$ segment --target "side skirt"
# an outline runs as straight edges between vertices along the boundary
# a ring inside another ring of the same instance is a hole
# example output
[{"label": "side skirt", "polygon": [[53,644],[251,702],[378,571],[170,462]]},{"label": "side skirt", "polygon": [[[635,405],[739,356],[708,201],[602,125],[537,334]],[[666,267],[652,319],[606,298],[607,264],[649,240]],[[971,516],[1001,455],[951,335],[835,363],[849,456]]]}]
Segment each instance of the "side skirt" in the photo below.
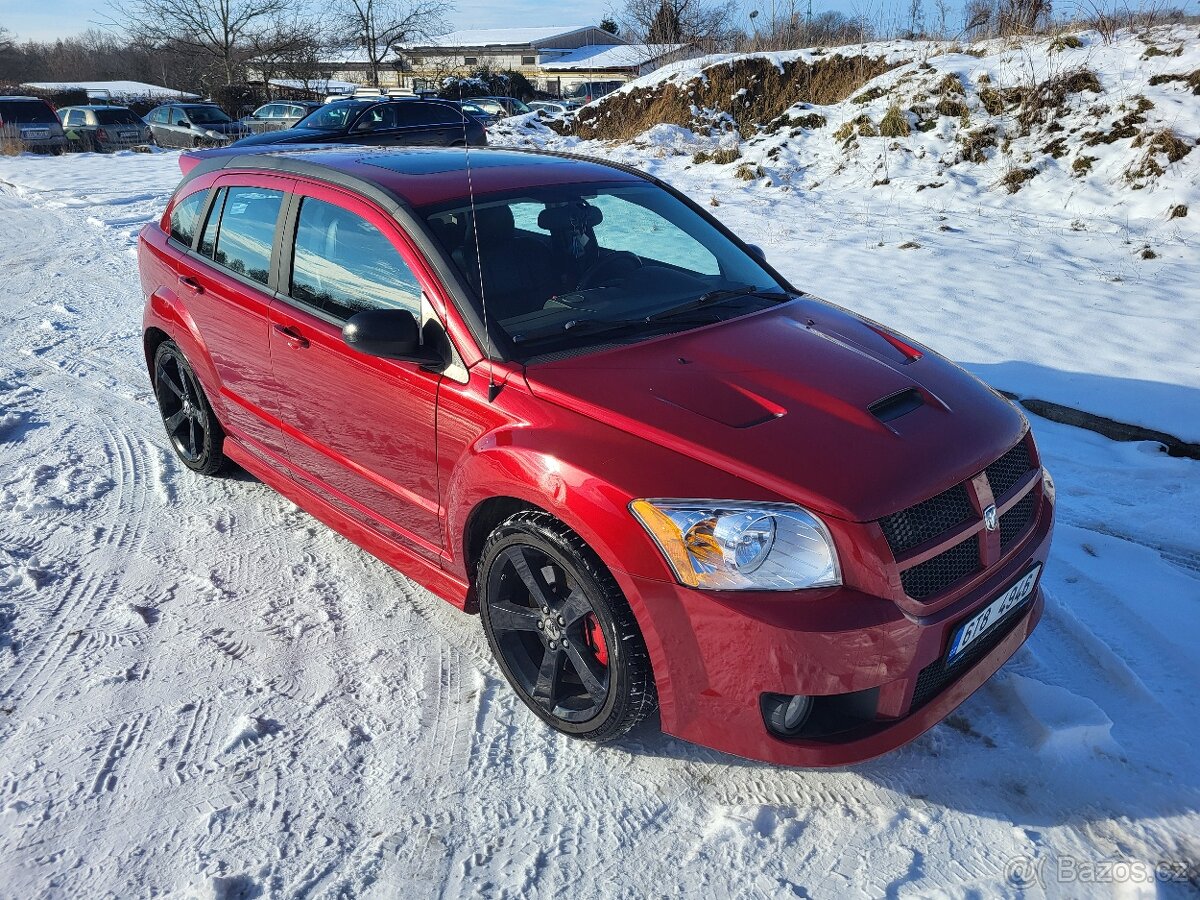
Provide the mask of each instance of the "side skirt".
[{"label": "side skirt", "polygon": [[468,585],[391,539],[351,518],[326,500],[253,454],[234,438],[227,436],[223,446],[226,456],[322,522],[404,575],[460,609],[466,609]]}]

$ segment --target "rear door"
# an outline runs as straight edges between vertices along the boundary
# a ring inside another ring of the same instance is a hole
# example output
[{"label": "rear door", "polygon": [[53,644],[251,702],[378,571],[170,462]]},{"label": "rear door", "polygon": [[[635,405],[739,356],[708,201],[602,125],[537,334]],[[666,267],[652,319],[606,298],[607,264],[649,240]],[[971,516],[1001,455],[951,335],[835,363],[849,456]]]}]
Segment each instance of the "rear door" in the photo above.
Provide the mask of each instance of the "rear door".
[{"label": "rear door", "polygon": [[414,145],[423,145],[446,146],[466,141],[463,116],[446,105],[419,101],[407,101],[397,105],[400,129],[407,137],[406,143]]},{"label": "rear door", "polygon": [[435,411],[441,375],[409,363],[368,356],[350,348],[342,339],[341,328],[354,313],[366,309],[405,308],[421,318],[424,263],[392,219],[362,199],[331,187],[299,182],[282,239],[287,251],[281,261],[280,294],[271,311],[271,348],[274,377],[278,385],[285,455],[303,471],[296,473],[343,512],[433,561],[440,561],[442,546],[436,460]]},{"label": "rear door", "polygon": [[270,362],[269,309],[273,299],[272,276],[278,264],[275,236],[293,179],[267,175],[233,175],[221,176],[213,184],[195,250],[179,263],[179,286],[220,379],[220,401],[225,412],[221,423],[251,451],[262,457],[264,449],[278,452],[280,445],[277,406]]}]

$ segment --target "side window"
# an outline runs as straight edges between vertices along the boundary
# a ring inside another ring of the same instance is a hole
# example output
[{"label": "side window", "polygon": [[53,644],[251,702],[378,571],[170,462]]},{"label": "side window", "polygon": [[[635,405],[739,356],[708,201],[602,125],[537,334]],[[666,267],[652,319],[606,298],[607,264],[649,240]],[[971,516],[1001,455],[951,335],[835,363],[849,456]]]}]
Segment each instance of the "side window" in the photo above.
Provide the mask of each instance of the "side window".
[{"label": "side window", "polygon": [[170,216],[170,237],[190,249],[208,191],[200,190],[188,196],[175,205]]},{"label": "side window", "polygon": [[283,192],[253,187],[231,187],[225,190],[215,240],[214,261],[236,273],[263,284],[268,282],[272,247],[276,225],[283,198]]},{"label": "side window", "polygon": [[407,126],[431,126],[455,124],[461,124],[463,119],[452,110],[439,104],[424,103],[413,101],[406,101],[400,109],[401,124]]},{"label": "side window", "polygon": [[66,124],[69,126],[82,126],[86,124],[86,116],[83,110],[72,110],[67,115]]},{"label": "side window", "polygon": [[162,124],[166,123],[167,109],[160,108],[152,111],[149,116],[149,121],[153,124]]},{"label": "side window", "polygon": [[185,125],[188,121],[185,111],[181,109],[171,109],[170,124],[175,125]]},{"label": "side window", "polygon": [[371,108],[363,116],[355,126],[355,130],[368,131],[376,131],[397,128],[397,117],[396,104],[383,104]]},{"label": "side window", "polygon": [[360,311],[374,309],[407,309],[419,316],[421,290],[414,274],[388,239],[373,225],[355,214],[314,198],[305,198],[301,205],[296,232],[290,295],[296,300],[344,320]]}]

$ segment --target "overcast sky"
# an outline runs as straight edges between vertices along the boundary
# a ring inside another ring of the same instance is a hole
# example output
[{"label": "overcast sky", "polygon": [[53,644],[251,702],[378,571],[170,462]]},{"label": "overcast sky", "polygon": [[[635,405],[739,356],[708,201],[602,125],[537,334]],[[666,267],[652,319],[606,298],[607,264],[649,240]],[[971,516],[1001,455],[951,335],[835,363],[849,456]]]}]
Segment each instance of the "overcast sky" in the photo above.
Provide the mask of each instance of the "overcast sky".
[{"label": "overcast sky", "polygon": [[[460,0],[448,18],[452,29],[581,24],[597,24],[607,11],[621,5],[619,0],[480,0]],[[106,0],[44,0],[38,3],[27,0],[0,0],[0,23],[21,38],[42,40],[70,36],[107,21],[111,14]],[[852,14],[865,11],[872,20],[882,8],[892,13],[908,6],[908,0],[813,0],[814,11],[833,9]],[[760,8],[764,16],[769,15],[772,0],[739,0],[743,11]],[[786,0],[776,0],[779,9],[783,10]],[[960,6],[960,0],[951,0],[952,6]],[[1187,5],[1190,0],[1180,0],[1180,5]],[[932,9],[932,0],[926,0],[927,5]]]}]

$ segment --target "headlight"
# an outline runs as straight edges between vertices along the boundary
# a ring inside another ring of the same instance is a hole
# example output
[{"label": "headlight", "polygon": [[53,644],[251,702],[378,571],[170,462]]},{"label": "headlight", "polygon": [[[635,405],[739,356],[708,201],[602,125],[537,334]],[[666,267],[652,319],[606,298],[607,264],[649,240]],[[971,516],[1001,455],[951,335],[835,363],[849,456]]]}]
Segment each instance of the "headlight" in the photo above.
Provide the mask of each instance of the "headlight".
[{"label": "headlight", "polygon": [[841,575],[833,540],[824,524],[816,516],[799,506],[727,501],[654,499],[633,501],[629,508],[658,544],[681,584],[713,590],[790,590],[841,585]]}]

